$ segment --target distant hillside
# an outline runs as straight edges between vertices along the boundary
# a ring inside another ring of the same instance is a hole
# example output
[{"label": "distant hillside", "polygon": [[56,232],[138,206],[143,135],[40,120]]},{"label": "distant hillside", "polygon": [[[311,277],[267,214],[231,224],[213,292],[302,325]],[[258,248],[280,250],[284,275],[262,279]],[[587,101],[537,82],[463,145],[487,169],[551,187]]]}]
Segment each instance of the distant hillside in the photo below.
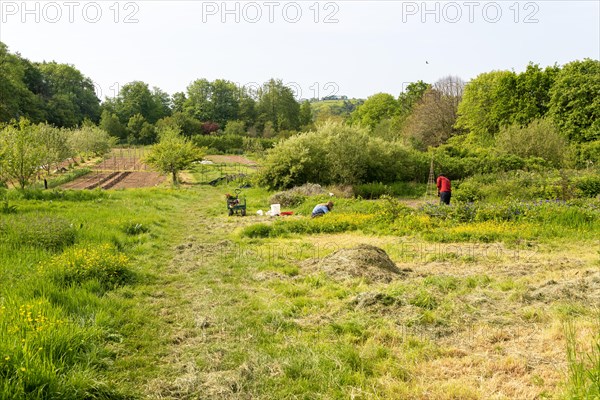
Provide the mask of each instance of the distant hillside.
[{"label": "distant hillside", "polygon": [[334,100],[323,100],[311,102],[311,110],[316,121],[320,117],[318,116],[323,114],[336,116],[340,116],[344,118],[348,117],[358,106],[364,103],[364,99],[338,99]]}]

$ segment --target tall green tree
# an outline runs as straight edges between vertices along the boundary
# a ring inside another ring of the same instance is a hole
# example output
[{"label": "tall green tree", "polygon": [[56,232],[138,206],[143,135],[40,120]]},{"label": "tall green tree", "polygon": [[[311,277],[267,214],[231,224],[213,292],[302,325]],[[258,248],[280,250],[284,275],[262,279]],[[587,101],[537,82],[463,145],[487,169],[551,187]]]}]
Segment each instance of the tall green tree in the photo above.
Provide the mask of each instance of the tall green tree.
[{"label": "tall green tree", "polygon": [[127,126],[128,139],[128,143],[133,144],[140,144],[145,145],[150,144],[155,142],[156,136],[155,130],[154,126],[147,121],[141,114],[134,114],[129,120]]},{"label": "tall green tree", "polygon": [[513,72],[507,71],[493,71],[480,74],[465,86],[461,102],[458,107],[457,128],[465,129],[474,134],[475,137],[486,139],[492,138],[499,131],[502,126],[507,126],[511,124],[511,118],[517,101],[515,96],[517,75]]},{"label": "tall green tree", "polygon": [[311,105],[309,101],[305,100],[300,106],[299,117],[300,125],[303,130],[309,130],[313,125],[313,119]]},{"label": "tall green tree", "polygon": [[426,91],[431,88],[431,85],[421,80],[416,82],[412,82],[408,84],[405,91],[400,94],[397,101],[399,106],[398,115],[401,120],[405,119],[409,116],[412,111],[414,106],[421,101]]},{"label": "tall green tree", "polygon": [[46,113],[47,121],[55,126],[72,127],[80,125],[86,118],[96,122],[100,119],[100,101],[96,96],[94,84],[90,78],[86,77],[72,65],[49,62],[35,64],[41,73],[44,85],[41,95],[46,103]]},{"label": "tall green tree", "polygon": [[21,117],[29,117],[36,121],[41,120],[44,116],[44,110],[41,100],[32,92],[28,86],[28,77],[40,72],[30,64],[28,60],[23,60],[20,56],[11,54],[5,44],[0,41],[0,122],[8,122],[13,119],[18,119]]},{"label": "tall green tree", "polygon": [[228,121],[237,120],[239,116],[240,105],[239,103],[240,91],[235,83],[219,79],[212,82],[211,87],[212,91],[211,95],[211,99],[213,115],[212,121],[217,122],[222,127],[224,127]]},{"label": "tall green tree", "polygon": [[121,89],[117,97],[105,101],[103,105],[104,109],[118,116],[121,124],[127,125],[129,121],[134,115],[138,114],[142,115],[147,122],[153,124],[160,119],[170,115],[170,110],[171,100],[167,93],[156,87],[151,90],[146,82],[139,81],[134,81],[124,85]]},{"label": "tall green tree", "polygon": [[120,121],[118,117],[115,113],[111,113],[108,109],[103,110],[99,124],[99,127],[108,133],[112,136],[117,138],[122,141],[125,141],[127,138],[127,131],[125,127]]},{"label": "tall green tree", "polygon": [[185,112],[202,122],[213,121],[214,117],[214,112],[213,105],[211,101],[212,95],[212,85],[207,79],[198,79],[191,83],[187,88],[186,99],[184,103],[184,108]]},{"label": "tall green tree", "polygon": [[116,142],[116,138],[110,135],[105,131],[97,127],[88,125],[85,125],[80,128],[72,129],[68,137],[68,143],[74,153],[83,157],[92,155],[97,156],[101,156],[109,152]]},{"label": "tall green tree", "polygon": [[576,61],[566,64],[558,74],[555,82],[550,92],[550,105],[549,115],[561,131],[573,142],[588,142],[600,140],[600,60],[586,59],[582,61]]},{"label": "tall green tree", "polygon": [[271,79],[258,90],[258,96],[257,109],[259,122],[263,128],[267,122],[270,122],[276,131],[287,130],[298,130],[300,126],[299,114],[300,110],[300,106],[294,97],[293,91],[288,87],[283,84],[281,80],[275,79]]},{"label": "tall green tree", "polygon": [[381,121],[392,117],[397,114],[398,107],[398,103],[394,97],[387,93],[378,93],[371,96],[351,114],[351,121],[372,129],[376,127]]},{"label": "tall green tree", "polygon": [[548,111],[551,96],[550,91],[560,70],[559,66],[550,66],[544,69],[540,68],[537,64],[530,63],[524,72],[517,75],[515,91],[514,95],[516,99],[510,120],[511,124],[516,124],[523,127],[528,125],[532,121],[544,117]]}]

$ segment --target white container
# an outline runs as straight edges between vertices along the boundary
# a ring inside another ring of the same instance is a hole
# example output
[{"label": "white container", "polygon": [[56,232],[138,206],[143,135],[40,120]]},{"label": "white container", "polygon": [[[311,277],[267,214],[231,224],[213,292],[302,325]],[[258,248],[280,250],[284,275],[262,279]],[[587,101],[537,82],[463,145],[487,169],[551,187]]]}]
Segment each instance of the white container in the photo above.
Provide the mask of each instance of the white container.
[{"label": "white container", "polygon": [[280,204],[271,204],[271,215],[275,216],[280,214]]}]

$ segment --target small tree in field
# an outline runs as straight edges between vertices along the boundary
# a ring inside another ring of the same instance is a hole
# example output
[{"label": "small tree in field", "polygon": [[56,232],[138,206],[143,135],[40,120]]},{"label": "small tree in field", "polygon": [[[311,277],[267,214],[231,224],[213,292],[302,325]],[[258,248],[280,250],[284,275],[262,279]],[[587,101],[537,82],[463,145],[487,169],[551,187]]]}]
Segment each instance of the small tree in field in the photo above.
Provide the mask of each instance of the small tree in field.
[{"label": "small tree in field", "polygon": [[116,142],[116,138],[111,136],[106,132],[99,128],[94,126],[82,126],[81,128],[71,131],[68,140],[69,145],[73,151],[82,157],[92,155],[97,156],[101,156],[109,152]]},{"label": "small tree in field", "polygon": [[46,171],[47,175],[50,175],[52,167],[67,159],[73,155],[71,148],[68,143],[68,134],[66,130],[62,130],[46,124],[38,124],[40,145],[42,145],[44,150],[44,154],[42,162],[42,166]]},{"label": "small tree in field", "polygon": [[177,175],[179,171],[189,168],[193,162],[202,158],[204,154],[202,149],[197,147],[188,139],[179,134],[178,130],[172,128],[168,128],[161,133],[159,142],[151,147],[149,154],[145,157],[145,162],[161,172],[168,173],[172,175],[173,184],[177,184],[178,180]]},{"label": "small tree in field", "polygon": [[29,184],[31,180],[38,172],[43,162],[44,156],[44,149],[39,140],[39,126],[31,125],[28,120],[22,119],[18,124],[6,126],[0,133],[0,151],[2,154],[0,161],[2,164],[3,175],[8,179],[16,181],[22,189]]}]

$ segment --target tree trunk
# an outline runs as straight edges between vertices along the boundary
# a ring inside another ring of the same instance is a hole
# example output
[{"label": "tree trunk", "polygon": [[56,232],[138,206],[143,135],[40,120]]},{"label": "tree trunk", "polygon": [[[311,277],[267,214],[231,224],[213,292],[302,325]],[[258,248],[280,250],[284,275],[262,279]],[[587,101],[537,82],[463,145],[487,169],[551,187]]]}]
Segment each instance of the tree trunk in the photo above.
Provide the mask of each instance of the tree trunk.
[{"label": "tree trunk", "polygon": [[176,170],[172,170],[172,176],[173,184],[176,185],[177,185],[178,181],[177,183],[177,172]]}]

